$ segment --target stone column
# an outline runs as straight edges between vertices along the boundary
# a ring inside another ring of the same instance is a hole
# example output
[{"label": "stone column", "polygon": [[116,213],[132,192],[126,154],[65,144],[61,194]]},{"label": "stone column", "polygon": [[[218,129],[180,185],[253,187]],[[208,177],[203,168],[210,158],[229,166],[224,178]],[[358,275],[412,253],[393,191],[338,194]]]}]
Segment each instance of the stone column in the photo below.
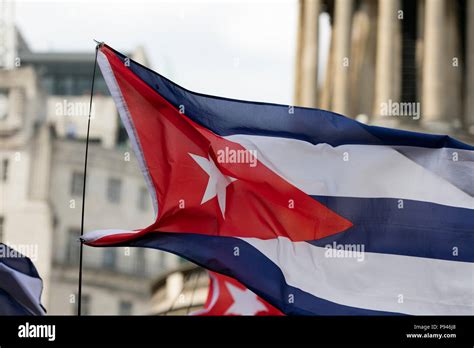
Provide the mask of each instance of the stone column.
[{"label": "stone column", "polygon": [[320,8],[320,0],[305,0],[304,9],[303,45],[301,64],[301,105],[308,107],[317,107],[318,81],[318,31]]},{"label": "stone column", "polygon": [[335,5],[335,28],[334,33],[335,37],[334,44],[334,79],[333,102],[333,111],[350,117],[350,99],[349,90],[350,76],[349,72],[351,63],[350,60],[351,35],[353,4],[353,0],[336,0]]},{"label": "stone column", "polygon": [[416,91],[417,95],[417,102],[421,103],[423,91],[423,75],[424,49],[424,42],[425,34],[424,36],[425,22],[424,14],[425,12],[425,5],[424,1],[419,1],[417,5],[417,24],[416,47],[416,67],[417,71],[416,73],[417,83],[417,87]]},{"label": "stone column", "polygon": [[446,69],[450,67],[450,61],[446,53],[446,0],[426,0],[425,5],[425,29],[424,52],[422,100],[422,123],[427,127],[437,131],[449,131],[449,117],[446,100],[447,96],[446,91],[448,87],[446,79]]},{"label": "stone column", "polygon": [[470,0],[466,3],[467,9],[467,17],[466,54],[466,65],[467,73],[465,78],[466,80],[465,111],[465,124],[468,131],[472,134],[474,134],[474,1]]},{"label": "stone column", "polygon": [[295,66],[294,89],[294,105],[301,105],[301,77],[302,63],[301,65],[302,60],[303,38],[304,16],[304,0],[298,0],[298,13],[297,32],[296,45]]},{"label": "stone column", "polygon": [[351,52],[350,87],[350,98],[351,112],[362,121],[368,121],[368,116],[372,114],[372,110],[374,102],[375,72],[377,25],[377,2],[370,0],[361,0],[358,9],[354,12],[353,19],[352,42]]},{"label": "stone column", "polygon": [[333,81],[334,71],[334,45],[335,47],[334,40],[334,34],[335,30],[333,25],[333,32],[331,37],[329,51],[327,60],[323,85],[320,95],[320,100],[319,104],[322,109],[328,110],[332,109],[332,96],[334,80]]},{"label": "stone column", "polygon": [[375,93],[373,112],[376,120],[384,125],[395,126],[399,121],[397,117],[383,114],[382,110],[386,110],[386,106],[393,102],[397,103],[400,102],[401,84],[401,25],[398,16],[398,12],[401,8],[401,4],[400,0],[379,0],[378,5],[378,14],[377,37],[376,60]]},{"label": "stone column", "polygon": [[446,112],[446,119],[449,123],[450,126],[454,126],[456,128],[460,128],[463,120],[462,107],[462,83],[463,66],[461,48],[461,34],[459,30],[459,19],[458,12],[460,4],[459,2],[449,2],[446,11],[446,27],[445,31],[446,47],[444,50],[447,54],[446,67],[445,66],[446,73],[445,77],[446,81],[445,85],[446,93],[445,99],[447,104],[445,108]]}]

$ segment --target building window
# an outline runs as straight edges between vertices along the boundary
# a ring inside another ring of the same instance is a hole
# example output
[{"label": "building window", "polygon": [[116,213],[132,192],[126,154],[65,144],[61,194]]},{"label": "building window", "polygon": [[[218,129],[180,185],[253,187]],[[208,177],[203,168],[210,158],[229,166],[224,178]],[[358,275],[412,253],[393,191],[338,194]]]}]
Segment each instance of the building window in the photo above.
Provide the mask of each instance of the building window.
[{"label": "building window", "polygon": [[72,173],[71,188],[71,195],[76,196],[81,196],[83,191],[84,178],[84,174],[81,172],[76,171]]},{"label": "building window", "polygon": [[69,139],[75,139],[77,136],[77,127],[74,123],[70,123],[66,125],[66,137]]},{"label": "building window", "polygon": [[8,170],[9,162],[8,158],[4,158],[2,161],[1,178],[3,182],[6,182],[8,178]]},{"label": "building window", "polygon": [[136,251],[136,261],[135,265],[136,271],[137,273],[142,275],[146,274],[146,266],[147,268],[146,260],[145,249],[141,248],[137,248]]},{"label": "building window", "polygon": [[42,80],[42,84],[45,89],[48,95],[49,94],[53,94],[54,83],[54,79],[50,76],[44,76]]},{"label": "building window", "polygon": [[4,227],[5,223],[4,218],[3,216],[0,216],[0,243],[3,242],[4,238]]},{"label": "building window", "polygon": [[141,187],[139,191],[138,204],[138,209],[142,211],[145,211],[147,208],[148,196],[148,192],[146,188],[145,187]]},{"label": "building window", "polygon": [[73,87],[74,82],[74,78],[71,76],[62,76],[56,80],[56,91],[58,95],[75,95]]},{"label": "building window", "polygon": [[8,91],[4,89],[0,89],[0,120],[5,120],[8,115],[9,110],[9,106]]},{"label": "building window", "polygon": [[122,145],[127,144],[129,138],[125,127],[123,125],[121,121],[120,124],[119,128],[117,132],[117,143],[118,145]]},{"label": "building window", "polygon": [[[87,294],[82,294],[81,305],[81,315],[90,315],[91,301],[91,296]],[[73,315],[77,314],[78,310],[78,306],[79,298],[77,292],[76,295],[76,302],[73,306]]]},{"label": "building window", "polygon": [[91,296],[87,294],[83,294],[82,296],[81,305],[81,314],[84,315],[88,315],[90,314],[91,302]]},{"label": "building window", "polygon": [[116,203],[120,202],[121,190],[121,180],[116,178],[109,178],[108,180],[107,191],[107,195],[108,201],[112,203]]},{"label": "building window", "polygon": [[90,79],[86,77],[75,78],[74,94],[81,95],[86,95],[90,93],[91,83]]},{"label": "building window", "polygon": [[66,258],[68,263],[71,264],[76,264],[79,262],[80,246],[79,240],[80,234],[80,229],[76,228],[70,228],[68,231],[67,252]]},{"label": "building window", "polygon": [[104,249],[103,258],[103,267],[107,269],[114,270],[116,267],[116,249],[111,247],[111,248]]},{"label": "building window", "polygon": [[119,315],[131,315],[133,306],[131,302],[129,301],[120,301],[119,306]]}]

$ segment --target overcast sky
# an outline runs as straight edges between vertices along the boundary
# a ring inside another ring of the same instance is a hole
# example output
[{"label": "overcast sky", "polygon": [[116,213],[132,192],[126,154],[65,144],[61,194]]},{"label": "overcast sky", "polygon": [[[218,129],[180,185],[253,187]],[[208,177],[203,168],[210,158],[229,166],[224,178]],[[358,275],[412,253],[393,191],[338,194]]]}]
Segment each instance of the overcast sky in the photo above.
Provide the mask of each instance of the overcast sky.
[{"label": "overcast sky", "polygon": [[112,1],[107,0],[85,1],[33,1],[17,0],[15,19],[30,47],[34,50],[62,51],[66,50],[85,51],[94,49],[93,38],[100,40],[119,50],[128,51],[139,45],[143,45],[151,64],[151,68],[165,75],[184,87],[199,92],[241,99],[265,101],[287,104],[292,104],[297,20],[297,0],[247,1],[176,1]]}]

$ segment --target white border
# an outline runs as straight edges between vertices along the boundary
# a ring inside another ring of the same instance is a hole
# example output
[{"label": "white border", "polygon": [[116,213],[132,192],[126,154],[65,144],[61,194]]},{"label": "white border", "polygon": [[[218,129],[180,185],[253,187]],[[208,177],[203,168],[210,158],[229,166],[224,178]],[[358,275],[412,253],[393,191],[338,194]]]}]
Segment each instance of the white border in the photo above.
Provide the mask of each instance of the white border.
[{"label": "white border", "polygon": [[119,113],[121,119],[126,129],[132,145],[133,150],[138,159],[139,166],[141,171],[144,176],[148,190],[151,194],[155,213],[155,221],[158,215],[158,204],[156,192],[144,156],[131,116],[123,96],[117,82],[112,69],[105,55],[99,49],[98,56],[98,63],[102,73]]}]

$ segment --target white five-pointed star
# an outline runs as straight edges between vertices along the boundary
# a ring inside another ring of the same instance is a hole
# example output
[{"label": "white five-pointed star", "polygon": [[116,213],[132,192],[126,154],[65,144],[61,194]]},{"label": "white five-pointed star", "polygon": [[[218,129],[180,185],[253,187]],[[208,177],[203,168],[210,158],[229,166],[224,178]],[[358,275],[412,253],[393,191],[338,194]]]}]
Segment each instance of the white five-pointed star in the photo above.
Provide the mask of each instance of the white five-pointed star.
[{"label": "white five-pointed star", "polygon": [[226,194],[227,186],[238,179],[232,177],[223,175],[218,168],[211,157],[208,159],[204,157],[189,153],[189,154],[198,164],[209,176],[209,180],[204,194],[201,203],[202,204],[217,196],[218,202],[223,218],[225,218],[226,200]]},{"label": "white five-pointed star", "polygon": [[268,310],[261,301],[257,300],[257,295],[248,289],[243,290],[231,284],[226,282],[225,284],[234,300],[233,304],[229,307],[225,313],[225,315],[233,314],[236,315],[254,315],[259,312]]}]

